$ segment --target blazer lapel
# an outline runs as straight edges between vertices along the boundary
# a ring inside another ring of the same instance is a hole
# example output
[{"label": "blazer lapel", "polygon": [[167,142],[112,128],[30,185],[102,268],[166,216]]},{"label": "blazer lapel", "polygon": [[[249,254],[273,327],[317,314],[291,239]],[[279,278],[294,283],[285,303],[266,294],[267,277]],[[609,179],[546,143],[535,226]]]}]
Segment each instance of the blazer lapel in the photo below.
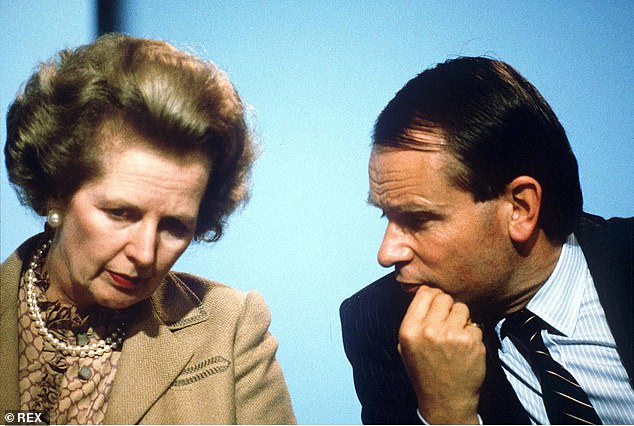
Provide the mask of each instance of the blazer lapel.
[{"label": "blazer lapel", "polygon": [[139,302],[139,309],[134,316],[141,319],[129,328],[127,337],[124,343],[104,420],[104,424],[134,424],[139,422],[145,414],[170,386],[190,361],[194,353],[195,337],[184,330],[176,335],[175,330],[183,329],[207,319],[200,301],[178,278],[170,274],[149,301]]}]

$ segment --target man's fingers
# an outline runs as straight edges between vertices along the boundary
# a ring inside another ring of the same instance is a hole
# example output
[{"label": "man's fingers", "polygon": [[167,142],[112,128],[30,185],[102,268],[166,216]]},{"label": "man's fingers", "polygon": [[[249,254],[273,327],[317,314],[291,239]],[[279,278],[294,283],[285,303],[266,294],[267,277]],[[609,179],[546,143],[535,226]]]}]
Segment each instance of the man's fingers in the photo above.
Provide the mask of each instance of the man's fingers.
[{"label": "man's fingers", "polygon": [[412,301],[409,306],[404,319],[403,322],[407,322],[420,323],[420,321],[424,320],[428,313],[430,305],[437,295],[442,294],[441,290],[422,285],[424,286],[419,287]]},{"label": "man's fingers", "polygon": [[466,304],[459,302],[452,304],[451,310],[447,318],[447,322],[450,327],[460,329],[471,323],[470,318],[470,313],[469,309]]},{"label": "man's fingers", "polygon": [[426,317],[426,321],[433,323],[438,323],[446,321],[451,311],[454,304],[453,298],[449,295],[445,293],[440,293],[435,296],[431,302]]},{"label": "man's fingers", "polygon": [[421,286],[417,291],[408,309],[405,319],[409,322],[420,324],[424,321],[428,323],[433,323],[448,322],[449,326],[463,328],[470,320],[470,311],[466,304],[459,302],[455,302],[451,296],[439,289],[426,286]]}]

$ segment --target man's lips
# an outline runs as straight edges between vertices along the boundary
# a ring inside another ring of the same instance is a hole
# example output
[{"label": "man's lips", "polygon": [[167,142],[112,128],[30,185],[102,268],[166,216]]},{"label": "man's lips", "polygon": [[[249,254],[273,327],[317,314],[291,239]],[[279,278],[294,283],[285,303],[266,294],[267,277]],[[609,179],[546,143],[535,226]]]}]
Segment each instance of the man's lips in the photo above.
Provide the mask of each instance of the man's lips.
[{"label": "man's lips", "polygon": [[415,277],[411,277],[405,276],[405,274],[397,268],[395,271],[396,273],[396,280],[400,287],[403,292],[415,294],[417,292],[418,288],[426,284]]},{"label": "man's lips", "polygon": [[134,288],[139,284],[141,280],[137,278],[134,278],[119,274],[111,271],[107,271],[109,275],[116,284],[121,287],[128,288]]},{"label": "man's lips", "polygon": [[401,290],[407,293],[416,293],[419,287],[420,287],[424,284],[420,283],[412,283],[400,282],[399,280],[399,284],[401,288]]}]

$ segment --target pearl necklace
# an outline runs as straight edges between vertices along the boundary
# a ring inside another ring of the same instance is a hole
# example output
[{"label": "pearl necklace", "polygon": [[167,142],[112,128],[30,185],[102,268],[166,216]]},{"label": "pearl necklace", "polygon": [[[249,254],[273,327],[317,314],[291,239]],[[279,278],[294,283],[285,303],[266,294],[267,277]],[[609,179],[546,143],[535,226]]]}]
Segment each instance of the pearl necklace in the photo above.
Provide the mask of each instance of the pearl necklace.
[{"label": "pearl necklace", "polygon": [[52,240],[50,240],[44,242],[40,248],[36,250],[30,264],[30,268],[26,270],[26,296],[29,314],[34,321],[39,334],[57,350],[61,351],[65,355],[69,355],[82,357],[93,357],[102,355],[120,347],[125,337],[122,324],[114,331],[110,337],[98,341],[91,344],[81,345],[72,345],[58,339],[49,331],[42,317],[41,311],[37,303],[37,298],[35,292],[35,286],[39,280],[36,275],[35,271],[39,269],[42,260],[51,244]]}]

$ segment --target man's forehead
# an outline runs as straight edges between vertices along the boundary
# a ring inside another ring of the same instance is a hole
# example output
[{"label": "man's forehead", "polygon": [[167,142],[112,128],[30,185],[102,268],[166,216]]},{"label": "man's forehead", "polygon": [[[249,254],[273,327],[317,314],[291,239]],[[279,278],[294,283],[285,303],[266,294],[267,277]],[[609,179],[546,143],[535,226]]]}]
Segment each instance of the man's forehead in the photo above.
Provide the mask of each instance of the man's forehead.
[{"label": "man's forehead", "polygon": [[375,145],[372,150],[369,163],[369,171],[371,176],[377,173],[385,174],[394,173],[400,173],[404,172],[408,169],[417,169],[423,166],[423,162],[427,168],[433,163],[433,169],[439,169],[453,155],[444,149],[444,145],[435,144],[417,149],[406,147],[399,147],[379,145]]},{"label": "man's forehead", "polygon": [[379,174],[394,173],[409,167],[417,167],[420,160],[424,158],[425,167],[430,167],[436,171],[448,177],[462,169],[461,162],[455,155],[449,144],[439,130],[434,132],[408,129],[406,138],[393,141],[381,142],[375,142],[372,148],[369,164],[369,171],[371,179]]},{"label": "man's forehead", "polygon": [[451,182],[446,173],[448,163],[453,156],[440,146],[436,145],[434,149],[417,149],[386,147],[381,147],[373,150],[369,165],[369,179],[370,189],[367,200],[368,204],[375,206],[386,212],[416,213],[415,212],[435,210],[441,205],[444,191],[449,189]]},{"label": "man's forehead", "polygon": [[431,151],[446,150],[448,144],[444,132],[437,126],[415,126],[407,128],[397,135],[387,140],[381,141],[376,141],[372,150],[378,150],[391,148],[402,149],[409,149],[419,151]]}]

